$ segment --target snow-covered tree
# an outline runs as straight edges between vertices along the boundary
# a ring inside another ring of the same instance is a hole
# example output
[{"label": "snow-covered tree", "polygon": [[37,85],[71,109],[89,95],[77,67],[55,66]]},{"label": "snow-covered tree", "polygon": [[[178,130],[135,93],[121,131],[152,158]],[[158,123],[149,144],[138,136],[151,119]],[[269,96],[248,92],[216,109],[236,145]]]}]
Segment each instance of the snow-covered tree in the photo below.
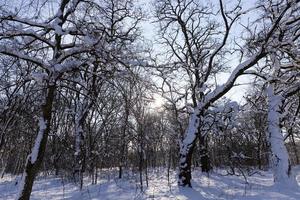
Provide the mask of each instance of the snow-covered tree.
[{"label": "snow-covered tree", "polygon": [[[221,0],[219,3],[219,9],[217,12],[207,6],[202,5],[199,1],[188,0],[174,1],[159,1],[156,11],[157,15],[157,20],[160,24],[161,36],[163,43],[170,48],[169,61],[172,65],[171,69],[181,70],[187,74],[186,77],[190,85],[188,93],[191,97],[193,104],[193,112],[190,116],[190,120],[180,144],[179,184],[183,186],[191,186],[191,163],[193,150],[197,137],[202,134],[198,131],[201,126],[205,112],[210,106],[224,95],[234,86],[235,80],[248,69],[254,66],[269,53],[267,46],[273,41],[272,38],[278,36],[274,33],[280,29],[287,13],[295,6],[295,2],[290,2],[284,5],[284,9],[274,15],[274,20],[264,27],[265,32],[260,36],[259,40],[254,41],[256,45],[256,51],[247,51],[247,48],[239,50],[244,54],[248,54],[247,58],[243,58],[241,63],[234,68],[227,80],[224,84],[220,85],[212,83],[211,79],[225,67],[222,61],[228,50],[227,44],[231,34],[231,30],[235,23],[246,11],[242,10],[239,3],[230,9],[226,8]],[[210,18],[215,19],[212,15],[216,12],[219,17],[216,21],[210,20],[206,23],[200,23],[205,19]],[[217,20],[222,20],[218,26]],[[252,31],[250,36],[256,35]]]},{"label": "snow-covered tree", "polygon": [[[274,180],[276,184],[289,184],[287,183],[295,180],[291,172],[291,164],[286,146],[285,145],[282,127],[286,112],[291,104],[290,97],[300,92],[299,65],[300,61],[299,52],[299,29],[300,25],[299,12],[299,1],[275,1],[269,0],[260,4],[263,14],[261,20],[264,26],[274,23],[278,20],[277,16],[281,16],[282,18],[270,39],[268,44],[266,47],[268,54],[265,59],[257,69],[253,71],[246,71],[263,79],[265,82],[268,109],[267,113],[268,127],[267,136],[271,151],[272,157],[271,159],[274,172]],[[269,34],[263,29],[262,31],[258,33],[258,37],[262,37]],[[257,48],[255,43],[251,44],[253,48]]]},{"label": "snow-covered tree", "polygon": [[[40,6],[39,11],[24,14],[22,9],[26,9],[33,10],[38,2],[33,1],[28,4],[25,3],[21,5],[21,12],[16,9],[12,9],[7,5],[1,6],[0,23],[1,23],[0,42],[0,54],[10,56],[23,61],[29,63],[35,67],[28,78],[34,79],[42,91],[42,96],[40,106],[40,116],[38,121],[39,128],[35,143],[27,159],[25,168],[20,185],[18,199],[29,199],[34,179],[37,174],[43,160],[46,148],[48,136],[51,129],[52,111],[57,91],[63,81],[68,75],[86,68],[93,63],[97,61],[96,58],[100,57],[103,64],[107,59],[112,59],[116,61],[120,61],[119,52],[126,53],[125,44],[134,41],[136,37],[137,24],[141,18],[139,12],[131,11],[129,7],[133,5],[130,0],[118,1],[108,1],[102,2],[75,0],[61,0],[63,1],[46,2]],[[77,146],[80,146],[79,136],[82,130],[81,123],[85,119],[81,117],[86,115],[86,102],[77,114],[76,120]],[[129,59],[127,50],[127,60],[122,62],[127,64]]]}]

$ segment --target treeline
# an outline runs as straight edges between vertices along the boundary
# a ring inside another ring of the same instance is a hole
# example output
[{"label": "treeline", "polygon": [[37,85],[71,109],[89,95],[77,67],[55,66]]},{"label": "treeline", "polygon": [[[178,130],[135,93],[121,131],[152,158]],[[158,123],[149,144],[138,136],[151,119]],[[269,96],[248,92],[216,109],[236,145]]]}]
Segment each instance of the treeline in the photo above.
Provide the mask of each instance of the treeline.
[{"label": "treeline", "polygon": [[[300,34],[299,1],[258,1],[252,9],[245,9],[240,0],[227,5],[221,0],[207,4],[197,0],[161,0],[145,5],[133,0],[34,0],[17,2],[13,7],[10,2],[0,3],[0,157],[1,177],[6,173],[18,174],[22,172],[17,199],[29,199],[35,177],[42,171],[70,178],[82,188],[84,175],[90,175],[96,184],[99,170],[118,168],[120,179],[128,169],[134,171],[139,180],[141,189],[148,181],[148,168],[165,167],[168,171],[179,168],[178,180],[179,186],[191,186],[191,172],[194,167],[201,167],[202,172],[208,172],[215,167],[226,167],[229,174],[251,174],[251,170],[273,167],[275,183],[284,183],[296,179],[291,173],[291,164],[298,164],[299,114],[299,62],[299,42]],[[237,79],[244,75],[252,76],[250,87],[242,103],[237,103],[223,97],[237,84]],[[142,27],[146,21],[155,24],[152,41],[146,41]],[[154,102],[159,94],[164,102],[158,107]],[[230,75],[224,82],[223,73]],[[144,13],[148,6],[150,13]]]}]

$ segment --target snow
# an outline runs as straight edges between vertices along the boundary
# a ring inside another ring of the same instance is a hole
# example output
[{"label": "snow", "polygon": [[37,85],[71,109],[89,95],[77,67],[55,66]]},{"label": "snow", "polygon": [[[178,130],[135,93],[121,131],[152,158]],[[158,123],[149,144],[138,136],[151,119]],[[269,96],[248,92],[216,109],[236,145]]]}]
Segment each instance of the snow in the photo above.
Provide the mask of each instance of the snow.
[{"label": "snow", "polygon": [[[216,87],[214,91],[205,95],[203,102],[199,102],[194,110],[194,112],[190,117],[188,126],[185,133],[185,137],[180,147],[180,154],[184,155],[188,152],[189,148],[189,147],[193,142],[195,140],[198,126],[199,126],[200,120],[198,116],[200,112],[208,106],[213,103],[227,92],[233,85],[235,81],[242,73],[242,72],[246,70],[258,62],[258,60],[262,58],[263,52],[261,48],[257,53],[250,58],[236,66],[236,67],[231,74],[227,81],[223,85],[219,86]],[[237,109],[237,104],[236,106],[235,104],[234,109]],[[182,159],[181,162],[185,162]]]},{"label": "snow", "polygon": [[31,62],[42,66],[46,68],[50,68],[49,67],[43,60],[36,57],[32,57],[27,55],[26,52],[20,51],[5,45],[0,45],[0,53],[1,53],[15,57],[17,57],[21,59],[26,60]]},{"label": "snow", "polygon": [[[62,29],[61,25],[58,25],[62,22],[61,19],[57,17],[54,21],[53,20],[52,26],[55,31],[56,34],[59,35],[64,35],[64,31]],[[60,9],[59,11],[61,12]]]},{"label": "snow", "polygon": [[42,139],[44,135],[44,132],[46,128],[46,124],[45,120],[41,117],[39,120],[39,131],[36,139],[35,142],[34,146],[31,153],[31,163],[35,163],[35,162],[37,159],[38,154],[38,150],[39,150]]},{"label": "snow", "polygon": [[291,174],[289,177],[289,156],[286,148],[284,142],[284,138],[280,126],[280,107],[282,104],[282,100],[283,100],[282,96],[274,94],[274,89],[272,84],[270,84],[267,90],[268,96],[268,122],[269,142],[271,147],[272,153],[272,162],[274,173],[274,179],[277,185],[281,185],[292,184],[293,180],[293,176]]},{"label": "snow", "polygon": [[48,76],[46,73],[34,73],[34,71],[31,75],[32,78],[39,83],[42,83],[46,78],[47,80]]},{"label": "snow", "polygon": [[[178,200],[223,200],[227,199],[236,200],[259,200],[263,199],[274,200],[282,199],[287,200],[295,200],[300,199],[300,189],[291,189],[287,187],[278,188],[273,185],[273,177],[271,171],[260,171],[254,175],[248,178],[248,184],[246,184],[242,176],[226,176],[226,170],[217,170],[208,176],[197,170],[193,172],[193,180],[192,182],[193,188],[183,188],[177,186],[176,172],[171,172],[170,185],[167,180],[166,170],[160,169],[156,169],[149,172],[149,186],[142,193],[138,187],[138,182],[131,174],[121,180],[117,178],[117,172],[115,171],[110,174],[107,172],[100,173],[101,177],[97,185],[91,185],[86,177],[85,180],[85,186],[81,192],[73,183],[61,178],[52,176],[48,177],[39,177],[34,184],[31,200],[44,199],[55,200],[61,199],[78,200],[82,199],[103,200],[113,200],[117,199],[124,200],[144,200],[148,199],[163,200],[175,199]],[[16,181],[17,177],[6,175],[0,181],[0,199],[12,200],[15,197],[17,189]],[[300,165],[294,169],[298,176],[298,182],[300,182]]]},{"label": "snow", "polygon": [[188,151],[187,152],[187,147],[192,144],[193,141],[195,140],[197,131],[200,121],[199,117],[197,116],[198,114],[198,112],[194,112],[190,117],[190,118],[187,129],[186,130],[185,137],[181,145],[184,145],[184,147],[180,148],[181,154],[185,155]]},{"label": "snow", "polygon": [[231,88],[236,80],[242,73],[257,63],[263,56],[263,49],[260,49],[259,51],[250,58],[241,63],[235,67],[231,74],[225,83],[221,85],[216,87],[214,91],[210,93],[205,96],[205,100],[202,106],[203,107],[204,107],[208,104],[212,103],[221,95],[223,96],[224,91],[231,89]]},{"label": "snow", "polygon": [[[20,197],[23,191],[25,183],[25,179],[27,175],[26,171],[25,170],[20,178],[20,181],[17,180],[16,182],[19,182],[19,186],[17,194],[17,197]],[[28,158],[27,161],[28,163]]]}]

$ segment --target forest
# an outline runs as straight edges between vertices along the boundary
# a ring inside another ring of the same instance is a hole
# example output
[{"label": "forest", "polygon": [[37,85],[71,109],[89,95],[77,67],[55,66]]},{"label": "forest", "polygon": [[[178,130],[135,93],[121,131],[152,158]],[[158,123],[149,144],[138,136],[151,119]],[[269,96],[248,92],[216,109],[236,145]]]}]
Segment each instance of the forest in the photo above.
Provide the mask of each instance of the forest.
[{"label": "forest", "polygon": [[0,0],[0,199],[99,199],[110,200],[177,199],[181,200],[224,199],[300,199],[300,0],[81,0]]}]

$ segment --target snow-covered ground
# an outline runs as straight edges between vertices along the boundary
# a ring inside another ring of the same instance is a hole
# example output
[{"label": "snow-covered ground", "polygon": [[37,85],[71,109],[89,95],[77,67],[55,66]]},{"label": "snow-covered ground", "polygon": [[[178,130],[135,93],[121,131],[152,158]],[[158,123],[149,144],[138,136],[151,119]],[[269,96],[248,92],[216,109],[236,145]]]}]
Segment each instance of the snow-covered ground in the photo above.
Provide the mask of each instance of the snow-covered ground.
[{"label": "snow-covered ground", "polygon": [[[85,184],[84,189],[81,191],[72,183],[61,178],[53,177],[39,177],[35,182],[32,194],[32,200],[39,200],[43,199],[50,200],[54,199],[85,200],[93,199],[106,200],[142,200],[149,199],[166,200],[170,199],[179,200],[195,200],[210,199],[214,200],[221,199],[231,199],[242,200],[247,199],[256,200],[260,200],[264,199],[269,200],[300,200],[300,188],[278,187],[274,187],[272,181],[273,177],[270,171],[262,171],[248,178],[248,184],[245,184],[245,179],[241,176],[225,176],[225,170],[219,170],[212,173],[208,176],[198,171],[193,172],[193,188],[178,188],[176,181],[176,174],[173,172],[169,185],[164,170],[153,170],[149,176],[149,187],[142,192],[139,190],[137,181],[133,178],[125,178],[121,180],[117,179],[111,174],[105,173],[105,179],[102,173],[102,178],[97,185]],[[8,200],[13,199],[16,194],[17,188],[16,182],[17,178],[6,174],[0,181],[0,199]],[[294,169],[297,176],[298,183],[300,183],[300,166]],[[86,177],[86,182],[89,182]]]}]

